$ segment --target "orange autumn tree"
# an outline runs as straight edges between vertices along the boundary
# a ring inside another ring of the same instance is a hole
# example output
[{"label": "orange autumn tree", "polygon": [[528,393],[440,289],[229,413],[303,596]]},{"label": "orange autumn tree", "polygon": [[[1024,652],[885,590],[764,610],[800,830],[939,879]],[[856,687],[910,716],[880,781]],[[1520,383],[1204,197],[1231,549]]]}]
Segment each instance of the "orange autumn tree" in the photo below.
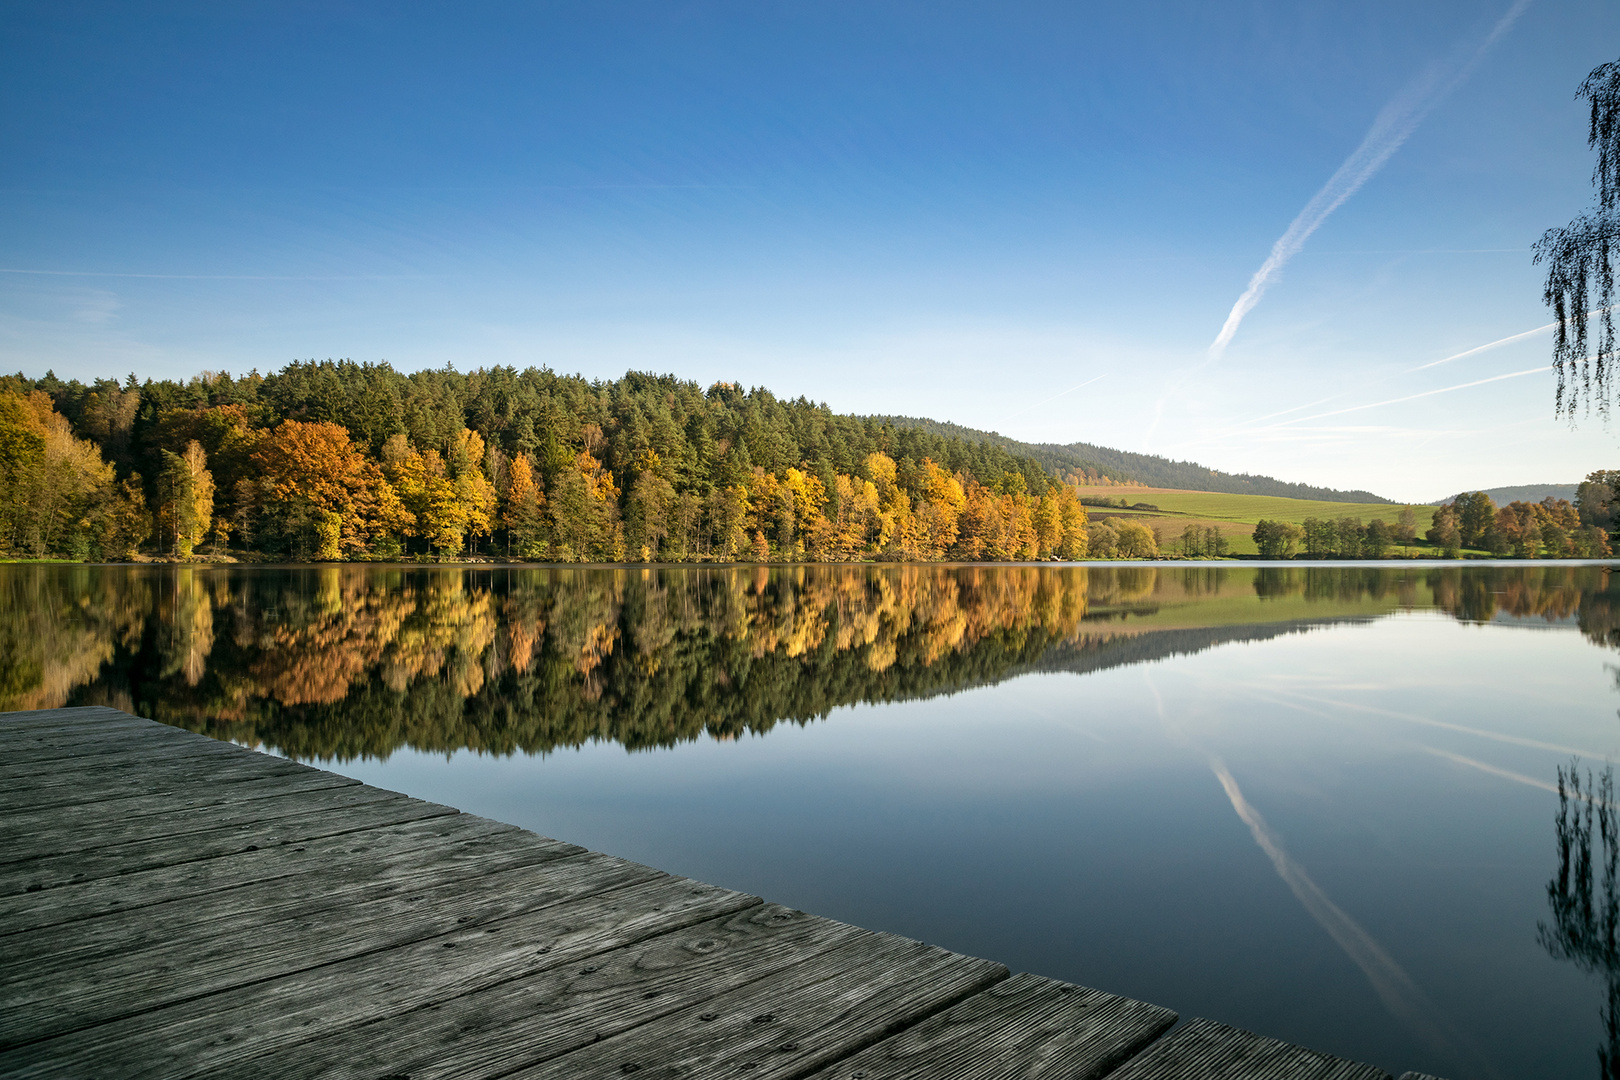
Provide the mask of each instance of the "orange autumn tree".
[{"label": "orange autumn tree", "polygon": [[512,459],[508,468],[508,485],[502,522],[519,556],[527,559],[544,557],[548,547],[543,536],[545,495],[536,481],[532,464],[527,454],[519,454]]},{"label": "orange autumn tree", "polygon": [[262,537],[276,541],[294,557],[328,560],[352,557],[368,552],[374,540],[411,528],[414,522],[379,466],[353,445],[346,430],[333,423],[286,420],[269,433],[252,454],[251,464],[258,477],[258,531]]}]

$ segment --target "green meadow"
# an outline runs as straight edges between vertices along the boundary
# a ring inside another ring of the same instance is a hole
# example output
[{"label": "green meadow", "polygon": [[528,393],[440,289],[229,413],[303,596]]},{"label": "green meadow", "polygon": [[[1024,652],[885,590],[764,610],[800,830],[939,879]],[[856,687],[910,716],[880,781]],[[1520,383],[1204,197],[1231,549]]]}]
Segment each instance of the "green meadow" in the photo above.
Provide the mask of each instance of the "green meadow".
[{"label": "green meadow", "polygon": [[[1251,535],[1255,523],[1265,519],[1302,524],[1306,518],[1328,519],[1353,518],[1366,522],[1379,518],[1393,525],[1403,504],[1375,503],[1351,503],[1256,495],[1216,493],[1142,487],[1084,486],[1078,489],[1082,498],[1123,499],[1132,504],[1152,504],[1154,511],[1087,505],[1087,512],[1094,520],[1102,516],[1127,518],[1158,527],[1164,546],[1172,551],[1186,525],[1218,528],[1227,539],[1233,554],[1257,554]],[[1434,506],[1413,504],[1419,537],[1430,524]],[[1419,539],[1414,548],[1428,548],[1427,543]]]}]

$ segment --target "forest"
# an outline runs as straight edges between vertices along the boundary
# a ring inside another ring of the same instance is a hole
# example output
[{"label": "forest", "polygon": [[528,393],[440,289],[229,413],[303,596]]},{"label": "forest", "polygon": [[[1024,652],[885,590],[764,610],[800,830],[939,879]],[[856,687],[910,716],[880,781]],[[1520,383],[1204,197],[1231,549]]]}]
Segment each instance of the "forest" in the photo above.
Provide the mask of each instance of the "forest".
[{"label": "forest", "polygon": [[1084,557],[1088,550],[1087,518],[1072,485],[1057,482],[1037,460],[996,444],[832,412],[826,405],[720,382],[706,389],[675,377],[632,372],[611,382],[559,375],[545,368],[399,373],[388,365],[310,360],[267,375],[205,372],[189,380],[64,382],[52,375],[0,377],[0,526],[0,554],[33,558],[100,559],[230,557],[330,561],[473,557],[561,562],[641,562],[1023,560]]},{"label": "forest", "polygon": [[1390,500],[1364,490],[1341,490],[1283,481],[1264,475],[1227,473],[1190,461],[1175,461],[1160,456],[1118,450],[1082,442],[1067,444],[1026,443],[991,432],[984,432],[950,423],[900,416],[877,418],[896,427],[915,428],[946,436],[988,441],[1015,454],[1033,458],[1054,475],[1083,485],[1117,483],[1160,488],[1352,503],[1386,503]]}]

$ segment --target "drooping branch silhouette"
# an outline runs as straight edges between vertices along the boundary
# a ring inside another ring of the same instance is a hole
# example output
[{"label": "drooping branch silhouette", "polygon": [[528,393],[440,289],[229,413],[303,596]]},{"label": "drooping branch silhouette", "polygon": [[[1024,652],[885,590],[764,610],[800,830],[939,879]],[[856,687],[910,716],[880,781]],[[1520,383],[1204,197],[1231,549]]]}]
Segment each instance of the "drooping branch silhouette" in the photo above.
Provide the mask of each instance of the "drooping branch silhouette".
[{"label": "drooping branch silhouette", "polygon": [[1617,345],[1612,310],[1615,299],[1615,256],[1620,247],[1620,103],[1620,62],[1603,64],[1590,73],[1575,95],[1590,103],[1589,145],[1598,152],[1593,174],[1596,207],[1562,227],[1549,229],[1533,247],[1535,264],[1548,266],[1543,299],[1553,311],[1556,324],[1553,357],[1557,378],[1555,406],[1558,414],[1573,419],[1579,407],[1595,405],[1606,421]]},{"label": "drooping branch silhouette", "polygon": [[1620,894],[1617,890],[1617,872],[1620,868],[1620,814],[1615,810],[1612,766],[1596,777],[1588,770],[1584,784],[1576,762],[1568,770],[1558,769],[1559,810],[1556,825],[1558,868],[1546,889],[1554,923],[1538,923],[1538,938],[1550,954],[1604,978],[1606,993],[1601,1013],[1606,1041],[1597,1050],[1603,1080],[1620,1077],[1620,942],[1616,942],[1620,921]]}]

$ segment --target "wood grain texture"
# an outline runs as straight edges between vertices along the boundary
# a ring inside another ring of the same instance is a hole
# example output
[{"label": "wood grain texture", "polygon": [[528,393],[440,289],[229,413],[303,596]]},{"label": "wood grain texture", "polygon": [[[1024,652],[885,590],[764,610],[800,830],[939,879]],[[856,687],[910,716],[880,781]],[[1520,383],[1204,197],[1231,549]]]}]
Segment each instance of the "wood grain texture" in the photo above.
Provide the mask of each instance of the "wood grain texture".
[{"label": "wood grain texture", "polygon": [[552,861],[544,866],[477,876],[475,880],[426,886],[380,885],[357,901],[338,904],[312,900],[302,912],[283,912],[279,921],[255,927],[252,935],[204,935],[201,941],[177,927],[171,940],[119,953],[93,964],[77,964],[71,955],[30,963],[24,977],[0,982],[0,1050],[177,1002],[424,939],[655,876],[658,872],[631,862],[591,853]]},{"label": "wood grain texture", "polygon": [[1168,1009],[1030,974],[1018,974],[911,1028],[816,1074],[817,1080],[839,1080],[858,1075],[871,1080],[921,1080],[925,1078],[991,1080],[1089,1080],[1103,1076],[1157,1038],[1175,1022],[1176,1014]]},{"label": "wood grain texture", "polygon": [[[295,844],[235,851],[212,858],[74,882],[66,887],[0,897],[0,937],[29,933],[52,926],[162,904],[179,902],[259,882],[324,874],[334,863],[357,869],[361,863],[385,868],[392,857],[425,849],[444,850],[451,862],[465,853],[456,846],[473,840],[524,833],[516,828],[473,815],[456,814],[376,827]],[[187,905],[187,918],[208,917],[221,908],[217,899],[206,905]],[[556,846],[559,854],[579,853],[583,848],[535,838]],[[237,893],[227,910],[247,910]]]},{"label": "wood grain texture", "polygon": [[[200,743],[188,743],[189,733],[173,726],[120,714],[121,718],[99,718],[72,725],[49,728],[0,725],[0,749],[5,750],[4,769],[19,769],[46,761],[67,765],[105,756],[138,754],[144,746],[147,753],[207,752],[210,748]],[[216,747],[230,746],[215,740],[207,740]]]},{"label": "wood grain texture", "polygon": [[1109,1076],[1111,1080],[1390,1080],[1389,1075],[1380,1069],[1319,1053],[1204,1019],[1194,1019],[1178,1028]]},{"label": "wood grain texture", "polygon": [[81,706],[55,709],[0,713],[0,740],[59,730],[81,729],[91,725],[109,726],[122,725],[131,727],[152,722],[125,712],[104,706]]},{"label": "wood grain texture", "polygon": [[579,964],[594,955],[760,905],[759,899],[680,878],[663,877],[476,927],[462,927],[435,938],[161,1009],[22,1049],[15,1057],[29,1076],[81,1076],[102,1074],[122,1060],[120,1075],[128,1080],[193,1076],[198,1074],[279,1076],[327,1058],[341,1060],[349,1054],[346,1031],[379,1020],[432,1022],[437,1012],[433,1006],[504,983]]},{"label": "wood grain texture", "polygon": [[641,943],[448,1000],[437,1006],[367,1025],[217,1074],[221,1077],[303,1078],[308,1077],[367,1078],[398,1074],[418,1080],[474,1076],[504,1076],[512,1070],[539,1063],[768,976],[818,954],[872,935],[847,925],[768,904]]},{"label": "wood grain texture", "polygon": [[233,782],[260,776],[299,775],[312,770],[307,766],[259,753],[165,755],[161,758],[119,757],[92,769],[73,768],[41,770],[27,777],[0,777],[0,814],[48,806],[84,804],[137,795],[162,793],[181,787],[205,786],[217,782]]},{"label": "wood grain texture", "polygon": [[154,836],[105,848],[72,851],[0,866],[0,897],[36,892],[167,866],[176,866],[210,859],[421,820],[455,815],[449,808],[355,785],[355,795],[337,802],[336,797],[302,801],[298,812],[239,822],[183,834]]},{"label": "wood grain texture", "polygon": [[[111,953],[131,956],[144,948],[194,948],[198,956],[211,940],[263,935],[265,927],[285,919],[306,920],[328,908],[358,904],[406,890],[415,892],[459,883],[479,888],[471,879],[583,853],[583,849],[509,828],[492,832],[479,826],[480,818],[457,816],[429,820],[428,825],[444,825],[433,835],[396,845],[376,838],[374,833],[351,834],[309,852],[306,844],[262,854],[289,863],[302,861],[304,871],[209,890],[201,904],[186,896],[130,906],[90,920],[77,920],[35,930],[7,941],[8,967],[17,968],[17,977],[36,983],[55,969],[88,965]],[[160,890],[173,891],[171,881],[145,882],[143,878],[169,878],[182,871],[157,871],[135,876],[138,896],[151,897]],[[259,851],[224,860],[211,860],[207,867],[250,861]],[[129,877],[104,883],[108,889],[127,885]],[[0,987],[7,986],[9,975],[0,971]],[[201,869],[194,864],[184,869],[195,874]],[[61,890],[70,896],[80,889]]]},{"label": "wood grain texture", "polygon": [[[156,833],[173,837],[209,832],[233,825],[267,821],[284,815],[331,812],[366,803],[405,800],[404,796],[348,781],[337,784],[318,777],[311,781],[278,778],[268,782],[258,798],[231,803],[206,805],[156,817],[127,818],[109,813],[91,817],[87,822],[64,813],[61,825],[40,827],[30,832],[7,832],[7,843],[0,851],[0,877],[7,872],[4,867],[42,857],[94,850],[143,840]],[[450,807],[439,807],[441,813],[454,813]]]},{"label": "wood grain texture", "polygon": [[740,1075],[763,1080],[785,1080],[842,1058],[1007,976],[1006,967],[888,934],[865,934],[844,947],[812,958],[702,1003],[513,1075],[514,1080],[621,1077],[630,1072],[664,1080],[713,1080]]},{"label": "wood grain texture", "polygon": [[[53,837],[65,831],[98,829],[110,820],[129,823],[138,818],[181,815],[195,809],[240,805],[251,800],[313,790],[357,786],[354,780],[330,773],[296,766],[289,769],[263,770],[254,762],[219,766],[226,775],[216,782],[165,785],[166,790],[106,797],[86,793],[84,797],[69,803],[14,809],[3,818],[9,841],[25,846],[37,835]],[[144,834],[155,831],[169,831],[165,822],[136,825]]]}]

